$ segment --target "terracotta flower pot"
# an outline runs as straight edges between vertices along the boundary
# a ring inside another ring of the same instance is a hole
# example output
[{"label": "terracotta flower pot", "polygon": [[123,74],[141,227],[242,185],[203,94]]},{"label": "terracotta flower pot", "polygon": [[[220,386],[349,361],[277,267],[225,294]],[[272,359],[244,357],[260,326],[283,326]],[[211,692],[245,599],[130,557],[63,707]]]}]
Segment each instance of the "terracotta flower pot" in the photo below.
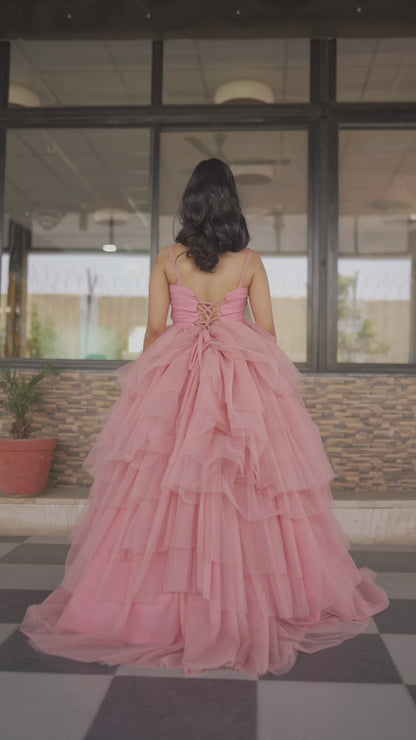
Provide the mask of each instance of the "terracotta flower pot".
[{"label": "terracotta flower pot", "polygon": [[5,495],[35,496],[40,494],[44,491],[49,475],[53,453],[57,439],[47,439],[0,440],[0,491]]}]

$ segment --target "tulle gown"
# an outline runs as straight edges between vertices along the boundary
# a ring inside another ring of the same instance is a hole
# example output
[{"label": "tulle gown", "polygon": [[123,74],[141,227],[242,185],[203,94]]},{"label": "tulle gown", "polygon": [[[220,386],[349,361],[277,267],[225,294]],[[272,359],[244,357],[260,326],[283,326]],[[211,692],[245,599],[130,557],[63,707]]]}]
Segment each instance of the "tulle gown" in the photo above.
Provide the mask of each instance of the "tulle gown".
[{"label": "tulle gown", "polygon": [[176,263],[177,283],[170,286],[172,324],[139,358],[117,370],[122,393],[106,415],[99,435],[83,465],[94,477],[86,508],[71,531],[63,581],[42,603],[29,606],[20,627],[34,649],[67,658],[113,665],[124,663],[182,669],[188,675],[212,669],[231,668],[250,675],[283,674],[294,665],[298,651],[309,653],[334,646],[366,629],[370,618],[390,604],[385,591],[375,583],[376,574],[367,567],[357,569],[348,551],[350,545],[334,515],[329,484],[334,475],[317,429],[298,394],[302,375],[268,332],[256,323],[244,319],[248,290],[242,284],[251,249],[239,285],[216,304],[203,302],[182,282]]}]

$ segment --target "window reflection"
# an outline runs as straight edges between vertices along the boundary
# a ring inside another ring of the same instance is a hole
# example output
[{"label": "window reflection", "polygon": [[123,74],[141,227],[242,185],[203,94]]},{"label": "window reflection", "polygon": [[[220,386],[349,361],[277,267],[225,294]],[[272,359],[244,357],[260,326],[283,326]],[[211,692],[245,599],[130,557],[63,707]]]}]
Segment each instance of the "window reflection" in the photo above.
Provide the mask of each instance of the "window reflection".
[{"label": "window reflection", "polygon": [[[309,98],[309,39],[275,39],[213,40],[174,40],[165,42],[164,59],[164,103],[211,104],[215,102],[222,103],[245,103],[256,102],[257,95],[261,95],[259,102],[306,102]],[[237,81],[239,85],[232,85]]]},{"label": "window reflection", "polygon": [[[41,357],[83,359],[129,359],[140,352],[147,315],[150,222],[148,196],[149,145],[147,131],[78,131],[18,131],[9,133],[7,152],[6,220],[2,268],[0,338],[0,353],[6,357]],[[106,251],[111,241],[112,252]]]},{"label": "window reflection", "polygon": [[338,362],[416,363],[416,197],[414,187],[414,155],[416,140],[416,131],[345,131],[340,134],[340,208],[338,282]]},{"label": "window reflection", "polygon": [[[29,254],[27,262],[27,293],[25,303],[26,319],[23,326],[18,321],[10,322],[10,306],[5,307],[5,323],[3,327],[2,348],[7,338],[8,348],[7,356],[34,358],[130,359],[138,356],[142,346],[147,316],[147,298],[150,260],[148,255],[62,254],[39,254]],[[9,258],[6,254],[3,259],[2,293],[6,299],[10,279]],[[4,332],[9,319],[9,332]]]},{"label": "window reflection", "polygon": [[148,104],[150,100],[150,73],[151,45],[149,41],[138,40],[132,41],[104,41],[86,40],[54,41],[16,40],[11,43],[11,60],[9,105],[34,107],[41,106],[119,105]]},{"label": "window reflection", "polygon": [[337,96],[339,101],[379,102],[396,101],[416,101],[416,93],[415,79],[416,71],[416,38],[348,39],[344,38],[337,40],[338,57],[337,62],[337,73],[338,87]]}]

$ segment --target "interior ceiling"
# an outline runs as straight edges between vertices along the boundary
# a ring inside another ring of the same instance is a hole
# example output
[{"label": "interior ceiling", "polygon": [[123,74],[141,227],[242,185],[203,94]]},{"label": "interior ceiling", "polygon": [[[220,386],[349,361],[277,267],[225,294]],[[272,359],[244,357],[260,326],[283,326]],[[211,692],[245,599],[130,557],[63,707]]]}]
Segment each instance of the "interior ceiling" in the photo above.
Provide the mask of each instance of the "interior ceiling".
[{"label": "interior ceiling", "polygon": [[404,36],[414,35],[416,20],[416,5],[414,0],[366,0],[362,3],[345,0],[237,0],[138,0],[70,0],[1,0],[0,37],[5,39],[28,38],[216,38],[268,37],[274,35],[281,37],[345,37]]},{"label": "interior ceiling", "polygon": [[[89,41],[47,42],[19,40],[11,43],[11,85],[24,85],[35,93],[41,106],[116,105],[149,104],[150,100],[151,46],[148,41]],[[163,102],[169,104],[213,104],[218,86],[231,80],[245,78],[257,80],[269,86],[276,102],[307,102],[309,98],[309,39],[269,39],[260,40],[181,40],[166,42],[164,52]],[[410,37],[386,39],[339,39],[337,65],[338,101],[374,102],[416,101],[416,40]]]},{"label": "interior ceiling", "polygon": [[[106,226],[94,224],[94,210],[108,207],[123,208],[131,214],[127,225],[115,229],[125,251],[147,250],[150,236],[149,193],[149,139],[147,131],[101,130],[9,131],[6,200],[6,213],[33,231],[34,247],[72,249],[100,249],[107,232]],[[163,133],[162,138],[160,192],[160,211],[163,221],[162,240],[170,239],[172,221],[177,211],[179,199],[191,171],[200,159],[212,155],[219,155],[228,161],[232,168],[243,162],[267,164],[271,169],[271,181],[263,184],[237,183],[246,215],[278,231],[285,228],[293,243],[286,249],[293,253],[304,251],[304,226],[307,210],[307,135],[304,131],[200,132]],[[395,253],[407,253],[411,242],[407,237],[414,229],[414,215],[416,211],[416,131],[364,131],[341,131],[340,140],[340,213],[348,229],[363,228],[384,237],[385,249]],[[376,254],[381,248],[373,236],[371,251]],[[43,223],[55,217],[57,226],[44,228]],[[350,233],[351,250],[354,235]],[[265,251],[274,251],[271,244]]]}]

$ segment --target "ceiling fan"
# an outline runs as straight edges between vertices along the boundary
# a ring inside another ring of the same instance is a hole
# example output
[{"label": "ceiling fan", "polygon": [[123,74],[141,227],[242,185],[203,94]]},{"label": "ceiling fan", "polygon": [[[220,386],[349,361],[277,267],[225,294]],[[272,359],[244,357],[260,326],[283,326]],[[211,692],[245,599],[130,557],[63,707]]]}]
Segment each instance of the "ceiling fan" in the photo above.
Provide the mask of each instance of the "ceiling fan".
[{"label": "ceiling fan", "polygon": [[196,136],[186,136],[185,139],[189,144],[195,148],[206,157],[210,158],[215,157],[229,162],[230,166],[234,164],[250,166],[251,165],[277,165],[286,166],[290,164],[291,158],[287,156],[278,158],[261,159],[257,158],[253,159],[235,160],[229,160],[224,150],[224,145],[227,139],[227,134],[220,132],[214,132],[213,134],[216,144],[216,150],[210,149],[201,139]]}]

